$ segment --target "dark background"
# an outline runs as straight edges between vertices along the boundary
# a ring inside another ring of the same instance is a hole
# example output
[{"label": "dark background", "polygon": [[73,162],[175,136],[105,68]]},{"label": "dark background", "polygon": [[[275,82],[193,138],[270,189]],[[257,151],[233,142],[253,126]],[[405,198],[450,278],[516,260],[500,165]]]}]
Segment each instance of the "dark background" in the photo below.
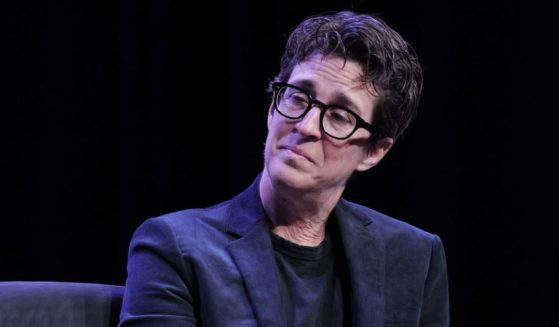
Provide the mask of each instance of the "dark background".
[{"label": "dark background", "polygon": [[556,150],[557,90],[554,13],[536,2],[496,1],[480,4],[471,2],[363,1],[148,1],[142,0],[36,1],[6,5],[0,18],[7,26],[3,40],[2,98],[0,102],[0,280],[54,280],[125,284],[126,251],[133,232],[146,218],[189,207],[202,207],[223,201],[244,189],[261,169],[268,96],[264,90],[276,71],[287,34],[303,17],[325,11],[350,8],[378,14],[415,46],[424,67],[425,86],[418,118],[378,167],[354,180],[346,192],[346,197],[440,235],[446,247],[450,281],[452,326],[557,326],[559,248],[558,244]]}]

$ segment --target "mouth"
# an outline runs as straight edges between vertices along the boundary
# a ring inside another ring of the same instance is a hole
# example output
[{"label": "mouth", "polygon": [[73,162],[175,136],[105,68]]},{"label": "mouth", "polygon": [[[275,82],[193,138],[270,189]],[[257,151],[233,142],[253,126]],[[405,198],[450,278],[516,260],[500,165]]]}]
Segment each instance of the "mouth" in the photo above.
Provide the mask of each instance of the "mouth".
[{"label": "mouth", "polygon": [[307,154],[303,151],[293,146],[280,146],[280,149],[286,150],[291,152],[298,156],[302,157],[308,161],[312,163],[314,163],[314,160]]}]

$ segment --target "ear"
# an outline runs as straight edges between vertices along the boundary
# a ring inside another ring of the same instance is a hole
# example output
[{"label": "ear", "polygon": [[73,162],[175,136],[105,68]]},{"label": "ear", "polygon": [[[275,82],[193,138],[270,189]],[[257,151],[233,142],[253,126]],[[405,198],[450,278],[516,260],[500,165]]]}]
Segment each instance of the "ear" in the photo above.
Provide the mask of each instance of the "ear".
[{"label": "ear", "polygon": [[357,166],[356,171],[365,171],[377,165],[381,160],[385,156],[392,146],[394,142],[393,138],[387,137],[380,139],[376,141],[374,145],[370,145],[366,151],[363,158],[361,163]]}]

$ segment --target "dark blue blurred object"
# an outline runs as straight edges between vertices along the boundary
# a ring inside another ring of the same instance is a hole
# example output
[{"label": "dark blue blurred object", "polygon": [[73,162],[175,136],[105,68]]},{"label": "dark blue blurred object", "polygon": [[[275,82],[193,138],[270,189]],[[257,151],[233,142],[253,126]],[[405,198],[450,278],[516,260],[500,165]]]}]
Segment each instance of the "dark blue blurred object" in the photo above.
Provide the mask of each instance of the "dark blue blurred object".
[{"label": "dark blue blurred object", "polygon": [[102,327],[117,326],[120,312],[124,288],[124,286],[88,283],[54,282],[28,281],[11,281],[9,282],[0,282],[0,327],[40,326],[45,327]]}]

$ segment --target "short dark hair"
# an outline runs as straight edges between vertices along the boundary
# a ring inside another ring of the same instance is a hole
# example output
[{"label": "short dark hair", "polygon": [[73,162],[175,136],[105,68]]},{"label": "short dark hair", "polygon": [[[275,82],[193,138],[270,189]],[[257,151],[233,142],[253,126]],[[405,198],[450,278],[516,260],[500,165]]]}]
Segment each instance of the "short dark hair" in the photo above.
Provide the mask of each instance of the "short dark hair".
[{"label": "short dark hair", "polygon": [[287,82],[295,65],[303,61],[313,54],[334,55],[344,59],[355,61],[363,66],[363,82],[374,87],[380,97],[374,112],[373,123],[379,130],[381,137],[387,137],[398,138],[409,125],[415,116],[423,83],[422,70],[415,51],[412,46],[382,20],[374,15],[366,14],[359,14],[349,11],[342,11],[337,13],[309,17],[299,24],[292,32],[288,39],[285,51],[281,59],[280,70],[274,81],[279,82]]}]

